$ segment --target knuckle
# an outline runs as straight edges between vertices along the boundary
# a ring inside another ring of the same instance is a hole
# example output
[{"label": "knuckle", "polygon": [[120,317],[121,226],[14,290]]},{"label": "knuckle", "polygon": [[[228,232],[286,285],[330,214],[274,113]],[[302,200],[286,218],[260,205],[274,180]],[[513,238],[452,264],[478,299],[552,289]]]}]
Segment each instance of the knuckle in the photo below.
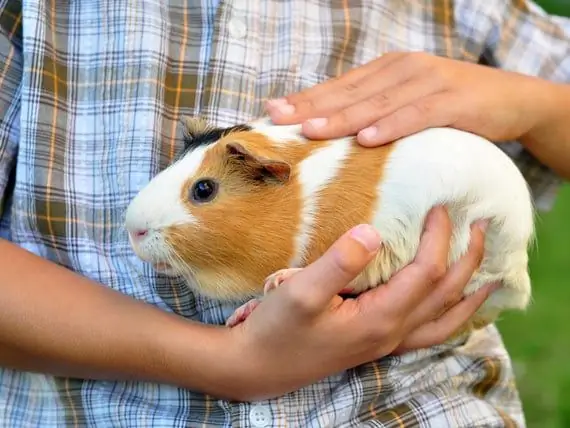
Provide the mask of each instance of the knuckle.
[{"label": "knuckle", "polygon": [[443,312],[447,311],[453,307],[461,301],[463,297],[463,295],[461,291],[457,291],[453,292],[450,292],[446,297],[444,300],[443,305]]},{"label": "knuckle", "polygon": [[306,315],[315,313],[317,310],[317,305],[313,300],[308,297],[304,298],[306,299],[299,300],[297,307],[301,313]]},{"label": "knuckle", "polygon": [[341,109],[340,111],[336,112],[332,118],[331,117],[331,122],[335,124],[339,127],[346,128],[351,128],[356,120],[356,115],[352,114],[349,109]]},{"label": "knuckle", "polygon": [[444,263],[441,263],[436,261],[432,261],[427,263],[425,267],[425,274],[430,282],[436,282],[440,280],[446,273],[447,269]]},{"label": "knuckle", "polygon": [[346,135],[356,133],[371,123],[376,115],[374,117],[370,116],[370,108],[367,107],[365,103],[360,103],[340,110],[331,115],[329,119],[329,129],[333,130],[338,135]]},{"label": "knuckle", "polygon": [[398,323],[395,322],[395,319],[387,319],[382,322],[381,326],[377,324],[367,326],[363,332],[364,336],[364,340],[373,343],[384,343],[393,339],[397,335],[398,327]]},{"label": "knuckle", "polygon": [[312,300],[310,294],[302,291],[297,287],[286,287],[285,292],[286,298],[290,304],[294,307],[299,309],[305,311],[309,310],[312,305]]},{"label": "knuckle", "polygon": [[350,82],[343,85],[343,91],[349,95],[351,95],[359,90],[361,88],[355,83]]},{"label": "knuckle", "polygon": [[380,93],[371,97],[366,100],[368,107],[374,110],[382,110],[387,108],[391,104],[392,100],[388,94],[384,93]]},{"label": "knuckle", "polygon": [[355,264],[350,261],[351,260],[346,260],[346,259],[342,257],[338,257],[336,261],[336,270],[344,277],[352,277],[358,273],[359,269],[353,265]]},{"label": "knuckle", "polygon": [[392,138],[395,138],[402,135],[406,134],[411,126],[413,129],[413,123],[407,118],[408,116],[406,113],[406,108],[404,107],[391,112],[381,119],[377,123],[378,128],[382,127],[385,132],[390,134]]},{"label": "knuckle", "polygon": [[313,111],[318,110],[318,102],[316,102],[313,98],[309,97],[304,97],[299,100],[295,103],[292,103],[296,105],[296,109],[300,111]]},{"label": "knuckle", "polygon": [[434,107],[432,102],[426,99],[423,99],[418,101],[411,104],[410,105],[414,112],[420,119],[429,117],[433,114]]}]

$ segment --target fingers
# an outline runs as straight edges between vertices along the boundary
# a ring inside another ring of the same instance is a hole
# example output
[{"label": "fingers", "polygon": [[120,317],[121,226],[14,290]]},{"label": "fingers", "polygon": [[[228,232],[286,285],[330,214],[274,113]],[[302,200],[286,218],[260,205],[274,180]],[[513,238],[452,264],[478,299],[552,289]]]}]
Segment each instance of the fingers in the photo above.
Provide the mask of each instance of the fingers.
[{"label": "fingers", "polygon": [[[325,116],[333,111],[344,108],[359,100],[366,98],[371,92],[371,84],[383,84],[377,73],[403,57],[405,53],[389,53],[362,66],[353,69],[339,77],[331,79],[299,92],[278,100],[271,100],[267,102],[266,107],[271,119],[277,124],[284,125],[298,123],[310,118]],[[397,73],[392,73],[393,77],[389,81],[399,77]]]},{"label": "fingers", "polygon": [[407,104],[397,110],[378,120],[375,124],[360,131],[357,135],[358,142],[364,146],[369,147],[380,145],[431,127],[444,126],[452,125],[457,122],[457,108],[461,105],[461,101],[454,94],[444,91],[435,93]]},{"label": "fingers", "polygon": [[[338,136],[355,135],[360,131],[369,127],[396,110],[436,91],[440,88],[434,84],[429,76],[423,76],[417,79],[407,80],[407,76],[397,73],[392,73],[384,79],[381,74],[368,79],[380,80],[380,84],[366,86],[362,84],[365,89],[362,98],[356,97],[351,104],[345,107],[340,105],[344,99],[337,97],[338,101],[330,100],[330,108],[325,110],[322,114],[331,116],[327,117],[310,119],[303,124],[303,132],[308,138],[321,139],[334,138]],[[360,132],[360,138],[366,141],[366,136],[370,131]],[[369,90],[374,86],[374,91]],[[376,142],[373,138],[370,142]]]},{"label": "fingers", "polygon": [[407,322],[409,330],[413,330],[422,324],[432,321],[448,310],[463,299],[463,291],[470,280],[473,274],[480,264],[484,253],[484,231],[486,227],[486,222],[478,222],[471,227],[471,236],[469,248],[466,254],[453,264],[446,274],[420,304],[410,315]]},{"label": "fingers", "polygon": [[280,299],[288,306],[287,310],[295,312],[301,311],[307,314],[317,314],[327,307],[331,300],[336,295],[365,268],[377,251],[381,242],[380,236],[375,229],[368,225],[359,225],[349,231],[336,241],[324,255],[286,281],[287,285],[276,290],[275,293],[282,293]]},{"label": "fingers", "polygon": [[448,254],[452,231],[452,224],[445,208],[441,207],[435,207],[427,215],[418,251],[414,261],[391,278],[389,282],[381,288],[382,292],[374,298],[391,302],[387,309],[395,316],[406,317],[429,293],[433,292],[434,284],[442,278],[447,270]]},{"label": "fingers", "polygon": [[415,330],[402,342],[398,348],[397,353],[402,353],[409,350],[428,347],[440,344],[444,342],[463,326],[478,310],[492,292],[498,288],[500,284],[492,283],[480,288],[480,289],[454,306],[439,318],[431,322],[424,324]]},{"label": "fingers", "polygon": [[390,53],[361,67],[356,68],[343,75],[281,99],[268,102],[267,109],[272,120],[277,124],[303,123],[302,132],[306,137],[316,139],[327,139],[357,134],[359,143],[368,147],[387,143],[431,127],[456,125],[466,105],[466,96],[455,90],[454,79],[461,74],[458,69],[464,65],[447,60],[444,67],[439,57],[417,53]]}]

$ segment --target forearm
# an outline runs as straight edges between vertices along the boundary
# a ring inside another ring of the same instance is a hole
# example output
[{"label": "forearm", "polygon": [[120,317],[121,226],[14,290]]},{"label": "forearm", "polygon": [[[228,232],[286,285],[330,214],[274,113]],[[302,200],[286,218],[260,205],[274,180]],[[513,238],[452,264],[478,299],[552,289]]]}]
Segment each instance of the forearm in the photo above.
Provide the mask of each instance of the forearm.
[{"label": "forearm", "polygon": [[541,89],[537,95],[537,99],[529,99],[528,103],[534,103],[536,110],[534,114],[538,118],[535,124],[526,135],[521,137],[522,144],[538,159],[544,164],[550,167],[565,179],[570,180],[570,84],[556,84],[542,81]]},{"label": "forearm", "polygon": [[34,371],[69,377],[116,380],[146,380],[174,384],[211,393],[219,393],[232,385],[222,385],[230,377],[221,370],[232,365],[222,359],[227,356],[226,329],[194,323],[114,291],[40,258],[0,239],[0,366],[29,371]]}]

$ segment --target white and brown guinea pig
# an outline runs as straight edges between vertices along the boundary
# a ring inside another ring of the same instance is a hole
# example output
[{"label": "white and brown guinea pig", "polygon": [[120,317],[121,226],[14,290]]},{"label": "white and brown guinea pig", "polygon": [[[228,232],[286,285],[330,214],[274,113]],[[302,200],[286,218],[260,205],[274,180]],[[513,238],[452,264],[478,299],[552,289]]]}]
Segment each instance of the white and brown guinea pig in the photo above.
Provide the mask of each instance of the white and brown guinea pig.
[{"label": "white and brown guinea pig", "polygon": [[426,215],[434,205],[445,204],[455,227],[448,263],[452,263],[467,251],[470,238],[470,225],[478,219],[489,218],[484,259],[465,291],[467,295],[489,282],[502,281],[503,286],[492,295],[475,316],[475,324],[481,326],[492,321],[504,309],[524,309],[530,300],[531,288],[527,270],[528,248],[534,233],[533,203],[525,180],[510,158],[491,142],[473,134],[450,128],[429,129],[376,148],[361,147],[352,137],[313,142],[301,136],[299,126],[275,126],[267,118],[223,129],[211,127],[199,119],[184,118],[185,149],[170,166],[155,176],[132,201],[126,213],[126,225],[135,254],[164,273],[184,276],[194,291],[216,299],[239,300],[262,295],[265,279],[279,269],[303,267],[317,259],[346,231],[357,224],[371,223],[382,236],[381,250],[367,268],[349,287],[356,293],[384,283],[397,271],[412,261],[417,251]]}]

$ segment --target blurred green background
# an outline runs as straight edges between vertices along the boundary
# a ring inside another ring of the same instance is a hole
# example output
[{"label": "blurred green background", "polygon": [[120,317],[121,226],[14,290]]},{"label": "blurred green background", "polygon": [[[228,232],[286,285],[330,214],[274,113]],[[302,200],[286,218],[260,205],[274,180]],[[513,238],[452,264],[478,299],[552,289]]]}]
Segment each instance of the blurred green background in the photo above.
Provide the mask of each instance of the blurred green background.
[{"label": "blurred green background", "polygon": [[[522,399],[528,428],[570,428],[570,216],[570,185],[566,184],[561,190],[553,211],[540,214],[537,225],[538,237],[537,249],[532,253],[530,267],[533,284],[533,303],[526,314],[507,313],[497,324],[503,336],[504,341],[511,355],[517,376],[517,383]],[[570,17],[570,0],[536,0],[547,12]]]}]

